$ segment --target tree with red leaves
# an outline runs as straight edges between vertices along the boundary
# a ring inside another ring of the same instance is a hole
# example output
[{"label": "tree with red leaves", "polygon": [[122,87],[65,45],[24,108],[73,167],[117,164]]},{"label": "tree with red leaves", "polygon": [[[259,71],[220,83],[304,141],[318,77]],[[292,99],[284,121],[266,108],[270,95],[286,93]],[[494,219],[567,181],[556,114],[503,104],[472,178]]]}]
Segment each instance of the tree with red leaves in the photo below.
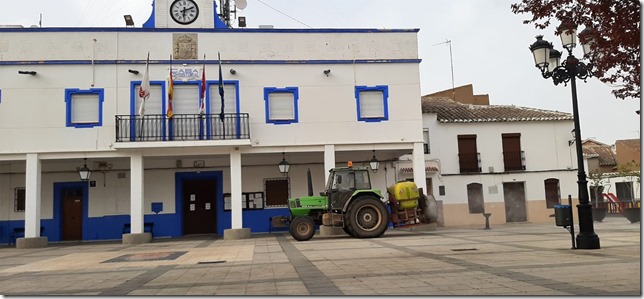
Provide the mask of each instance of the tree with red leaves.
[{"label": "tree with red leaves", "polygon": [[543,29],[549,26],[553,18],[561,22],[570,22],[593,29],[588,35],[578,37],[582,43],[592,40],[592,53],[590,58],[594,65],[593,74],[601,81],[616,88],[612,92],[617,99],[634,98],[639,99],[641,90],[640,83],[640,17],[641,3],[636,0],[623,0],[619,1],[601,0],[523,0],[510,6],[514,14],[531,13],[533,18],[523,21],[524,24],[533,24],[538,29]]}]

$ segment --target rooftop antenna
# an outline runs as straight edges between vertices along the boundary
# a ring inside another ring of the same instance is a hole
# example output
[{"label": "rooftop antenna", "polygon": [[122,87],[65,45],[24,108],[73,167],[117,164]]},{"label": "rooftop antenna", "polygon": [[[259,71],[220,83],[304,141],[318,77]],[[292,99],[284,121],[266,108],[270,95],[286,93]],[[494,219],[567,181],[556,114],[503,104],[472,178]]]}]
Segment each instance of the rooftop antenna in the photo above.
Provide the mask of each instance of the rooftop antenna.
[{"label": "rooftop antenna", "polygon": [[451,40],[446,40],[447,41],[432,45],[433,46],[441,45],[444,44],[448,44],[449,48],[450,56],[451,76],[452,84],[452,100],[456,101],[455,100],[455,96],[454,77],[454,71],[453,66],[452,53]]},{"label": "rooftop antenna", "polygon": [[247,0],[235,0],[235,4],[231,10],[230,4],[230,0],[220,0],[220,13],[219,15],[228,28],[232,28],[231,21],[231,12],[233,15],[232,20],[236,19],[237,8],[244,10],[247,6]]},{"label": "rooftop antenna", "polygon": [[39,27],[43,28],[42,27],[42,13],[40,13],[39,22]]}]

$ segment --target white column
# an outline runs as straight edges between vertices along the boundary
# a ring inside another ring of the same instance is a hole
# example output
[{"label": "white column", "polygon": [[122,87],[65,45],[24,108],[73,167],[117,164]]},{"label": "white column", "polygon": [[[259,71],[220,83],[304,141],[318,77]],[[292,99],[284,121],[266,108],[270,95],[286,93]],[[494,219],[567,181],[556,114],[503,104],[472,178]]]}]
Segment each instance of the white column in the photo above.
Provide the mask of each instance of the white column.
[{"label": "white column", "polygon": [[241,155],[240,151],[236,149],[230,155],[230,171],[231,193],[231,229],[240,229],[243,227],[242,220],[242,182],[241,159]]},{"label": "white column", "polygon": [[333,145],[325,145],[324,150],[324,173],[322,177],[324,181],[323,180],[323,185],[326,189],[326,181],[329,174],[329,170],[333,168],[335,168],[336,163],[335,160],[335,146]]},{"label": "white column", "polygon": [[37,154],[33,153],[26,155],[26,171],[25,194],[25,232],[24,234],[25,238],[31,238],[40,237],[41,186],[41,162]]},{"label": "white column", "polygon": [[426,178],[425,165],[425,160],[423,142],[413,143],[413,151],[412,155],[413,163],[413,175],[414,181],[418,188],[423,188],[423,193],[427,194]]},{"label": "white column", "polygon": [[144,233],[144,228],[143,224],[144,222],[144,169],[143,156],[139,153],[135,153],[130,158],[131,183],[130,206],[131,233]]}]

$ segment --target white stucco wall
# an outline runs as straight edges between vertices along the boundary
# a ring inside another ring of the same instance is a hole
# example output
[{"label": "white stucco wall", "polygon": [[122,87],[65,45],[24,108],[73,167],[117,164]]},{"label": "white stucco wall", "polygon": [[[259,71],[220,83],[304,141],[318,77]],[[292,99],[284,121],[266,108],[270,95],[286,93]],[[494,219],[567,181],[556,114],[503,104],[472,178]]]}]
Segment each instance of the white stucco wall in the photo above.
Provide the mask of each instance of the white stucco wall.
[{"label": "white stucco wall", "polygon": [[457,135],[477,134],[477,150],[480,154],[482,172],[490,172],[490,167],[494,167],[494,172],[504,172],[503,158],[502,133],[521,133],[521,150],[525,152],[526,169],[532,171],[555,171],[576,168],[576,153],[574,147],[568,147],[568,140],[572,139],[570,132],[573,126],[572,121],[491,122],[487,123],[453,123],[443,124],[427,118],[424,127],[430,129],[431,158],[440,158],[444,174],[459,174],[458,151]]},{"label": "white stucco wall", "polygon": [[[377,60],[381,62],[418,59],[416,31],[411,30],[395,32],[288,32],[270,31],[262,32],[198,32],[198,56],[212,61],[220,51],[224,65],[224,80],[239,80],[240,112],[250,114],[252,146],[280,146],[322,144],[357,144],[387,142],[407,143],[422,140],[420,106],[419,101],[420,87],[418,62],[396,63],[346,63],[347,60]],[[131,82],[142,80],[145,56],[150,52],[150,80],[167,80],[168,63],[157,64],[156,60],[168,60],[172,52],[172,32],[141,32],[105,31],[75,32],[71,30],[41,32],[37,30],[25,29],[18,32],[0,32],[0,60],[6,63],[0,70],[2,98],[0,113],[0,134],[3,138],[0,155],[39,152],[113,151],[115,131],[114,115],[131,115]],[[103,126],[80,129],[65,127],[65,111],[64,92],[66,88],[104,88]],[[288,87],[299,87],[299,123],[290,125],[266,124],[263,87]],[[354,86],[388,85],[389,91],[389,121],[378,123],[357,122]],[[217,64],[211,62],[206,68],[207,80],[217,80]],[[37,71],[35,76],[18,74],[19,69]],[[264,61],[291,61],[295,63],[260,64]],[[128,73],[128,68],[141,71],[139,76]],[[227,72],[231,67],[238,71],[235,76]],[[195,59],[194,66],[200,68],[203,62]],[[326,69],[332,70],[328,77],[321,72]],[[36,61],[45,63],[29,64]]]}]

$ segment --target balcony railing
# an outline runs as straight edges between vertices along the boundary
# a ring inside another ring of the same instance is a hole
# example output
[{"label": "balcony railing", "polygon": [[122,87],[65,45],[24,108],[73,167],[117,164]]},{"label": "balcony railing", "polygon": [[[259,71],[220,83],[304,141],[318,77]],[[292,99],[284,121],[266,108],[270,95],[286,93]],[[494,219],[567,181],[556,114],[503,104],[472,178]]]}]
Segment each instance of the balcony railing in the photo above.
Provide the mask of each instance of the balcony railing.
[{"label": "balcony railing", "polygon": [[524,151],[504,151],[503,154],[505,171],[520,171],[526,169],[525,165],[525,155]]},{"label": "balcony railing", "polygon": [[175,114],[171,119],[161,114],[140,116],[138,115],[116,115],[116,142],[182,141],[193,140],[215,140],[238,139],[250,139],[249,115],[246,113],[225,113],[221,119],[219,114]]},{"label": "balcony railing", "polygon": [[459,153],[459,168],[461,173],[472,173],[481,172],[481,166],[480,153]]}]

